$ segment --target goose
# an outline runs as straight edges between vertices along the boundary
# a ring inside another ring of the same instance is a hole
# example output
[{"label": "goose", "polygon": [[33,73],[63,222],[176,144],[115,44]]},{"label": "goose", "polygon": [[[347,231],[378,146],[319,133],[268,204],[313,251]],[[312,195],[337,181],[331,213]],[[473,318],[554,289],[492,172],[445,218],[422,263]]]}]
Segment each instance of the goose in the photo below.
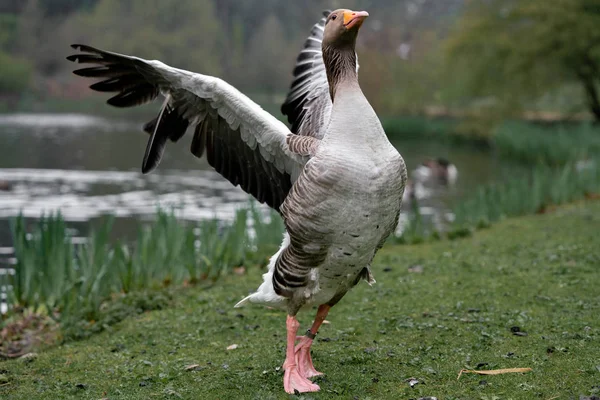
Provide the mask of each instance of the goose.
[{"label": "goose", "polygon": [[437,159],[428,159],[425,161],[414,170],[412,174],[413,180],[423,183],[437,183],[454,185],[458,177],[458,171],[455,165],[451,163],[445,158],[439,158]]},{"label": "goose", "polygon": [[[280,248],[271,258],[262,283],[256,291],[237,303],[235,307],[255,303],[286,311],[286,349],[283,383],[286,393],[319,391],[319,386],[308,379],[321,374],[313,365],[310,350],[316,334],[331,308],[362,279],[375,283],[369,267],[374,256],[397,226],[407,174],[403,158],[387,139],[377,115],[363,94],[358,81],[355,45],[359,29],[368,16],[368,12],[339,9],[327,14],[314,26],[296,63],[293,82],[282,110],[292,124],[291,129],[222,79],[170,67],[160,62],[110,52],[79,44],[71,46],[80,53],[67,57],[69,61],[96,65],[74,71],[75,75],[104,79],[91,85],[91,89],[102,92],[117,92],[106,102],[117,107],[129,107],[149,102],[161,95],[165,96],[158,116],[143,127],[150,135],[142,164],[142,173],[148,173],[158,165],[167,141],[177,142],[190,127],[194,131],[190,151],[197,157],[205,156],[212,167],[232,183],[279,212],[287,228]],[[317,307],[316,318],[304,336],[297,336],[300,325],[296,317],[299,310]]]}]

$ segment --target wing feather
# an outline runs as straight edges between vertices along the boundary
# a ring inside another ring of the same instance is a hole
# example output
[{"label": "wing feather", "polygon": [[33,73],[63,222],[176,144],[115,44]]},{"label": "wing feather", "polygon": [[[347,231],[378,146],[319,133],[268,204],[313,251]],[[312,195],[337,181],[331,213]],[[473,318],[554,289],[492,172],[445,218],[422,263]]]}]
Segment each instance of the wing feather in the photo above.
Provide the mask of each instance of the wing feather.
[{"label": "wing feather", "polygon": [[89,86],[94,91],[117,93],[106,102],[117,107],[129,107],[151,102],[161,94],[166,98],[157,117],[143,126],[150,135],[142,167],[143,173],[148,173],[158,166],[168,140],[175,142],[181,138],[190,126],[195,127],[190,151],[198,158],[206,154],[208,163],[233,184],[237,185],[260,201],[278,210],[308,158],[292,152],[287,145],[287,137],[293,134],[286,126],[229,84],[217,78],[170,67],[158,61],[151,61],[101,50],[85,45],[72,45],[80,53],[67,57],[70,61],[96,65],[74,71],[79,76],[104,79]]}]

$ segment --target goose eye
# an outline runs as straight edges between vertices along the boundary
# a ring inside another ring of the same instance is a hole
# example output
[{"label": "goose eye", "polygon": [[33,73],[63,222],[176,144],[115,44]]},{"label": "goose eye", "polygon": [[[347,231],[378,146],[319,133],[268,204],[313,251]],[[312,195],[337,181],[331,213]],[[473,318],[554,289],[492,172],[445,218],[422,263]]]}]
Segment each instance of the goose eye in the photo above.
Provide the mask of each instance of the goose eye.
[{"label": "goose eye", "polygon": [[334,15],[332,15],[331,19],[334,20],[338,17],[337,16],[335,13]]}]

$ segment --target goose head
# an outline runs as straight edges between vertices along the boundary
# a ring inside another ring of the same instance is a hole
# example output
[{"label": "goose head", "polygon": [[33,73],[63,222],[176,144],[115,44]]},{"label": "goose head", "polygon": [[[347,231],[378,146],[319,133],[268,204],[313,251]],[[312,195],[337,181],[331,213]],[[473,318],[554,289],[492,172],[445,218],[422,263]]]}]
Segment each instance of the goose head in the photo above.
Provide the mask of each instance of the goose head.
[{"label": "goose head", "polygon": [[330,13],[326,21],[323,38],[323,47],[335,47],[340,49],[350,47],[353,51],[358,33],[358,32],[364,21],[370,15],[365,11],[355,11],[344,9],[339,9]]},{"label": "goose head", "polygon": [[323,54],[323,58],[330,88],[330,94],[333,101],[336,87],[344,82],[351,81],[357,82],[357,64],[355,48],[357,35],[364,21],[369,15],[366,11],[354,11],[346,9],[339,9],[330,13],[327,18],[324,30],[322,46]]}]

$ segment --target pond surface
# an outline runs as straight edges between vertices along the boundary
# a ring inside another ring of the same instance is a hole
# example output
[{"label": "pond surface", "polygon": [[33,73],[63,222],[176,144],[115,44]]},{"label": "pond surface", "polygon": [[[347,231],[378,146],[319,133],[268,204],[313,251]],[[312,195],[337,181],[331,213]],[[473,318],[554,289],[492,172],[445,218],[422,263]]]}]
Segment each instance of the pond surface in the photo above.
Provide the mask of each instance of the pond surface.
[{"label": "pond surface", "polygon": [[[197,220],[216,217],[224,219],[232,218],[235,209],[248,203],[249,196],[213,171],[204,159],[197,159],[189,153],[190,134],[176,144],[169,144],[159,168],[149,175],[141,175],[140,168],[148,136],[140,130],[143,119],[127,119],[125,111],[122,120],[112,120],[99,117],[75,114],[26,114],[0,115],[0,252],[9,253],[11,244],[9,219],[21,213],[30,218],[37,218],[44,213],[59,210],[78,235],[86,235],[90,222],[111,214],[116,216],[113,235],[133,239],[141,220],[151,218],[159,206],[165,208],[177,207],[177,214],[184,220]],[[479,185],[498,178],[502,173],[500,164],[489,152],[467,147],[455,147],[431,141],[392,140],[405,159],[410,171],[429,157],[445,157],[455,164],[459,172],[458,182],[452,187],[440,187],[429,190],[419,204],[422,213],[437,222],[452,217],[449,213],[451,203]]]}]

